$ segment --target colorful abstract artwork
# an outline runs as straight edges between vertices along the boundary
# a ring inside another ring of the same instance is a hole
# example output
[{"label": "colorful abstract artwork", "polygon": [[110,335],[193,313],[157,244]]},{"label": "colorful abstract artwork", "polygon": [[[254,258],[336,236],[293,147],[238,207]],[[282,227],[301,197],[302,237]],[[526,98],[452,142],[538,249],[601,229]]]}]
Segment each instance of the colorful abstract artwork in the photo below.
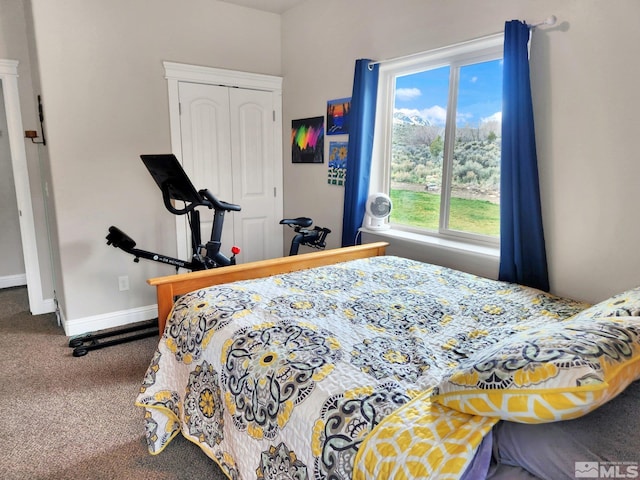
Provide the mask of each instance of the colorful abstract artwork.
[{"label": "colorful abstract artwork", "polygon": [[348,142],[330,142],[329,153],[328,184],[333,185],[342,186],[346,183],[347,165]]},{"label": "colorful abstract artwork", "polygon": [[349,134],[349,121],[351,105],[351,98],[343,98],[341,99],[331,100],[327,102],[327,135]]},{"label": "colorful abstract artwork", "polygon": [[292,148],[292,163],[324,163],[324,116],[311,118],[292,120],[291,140]]}]

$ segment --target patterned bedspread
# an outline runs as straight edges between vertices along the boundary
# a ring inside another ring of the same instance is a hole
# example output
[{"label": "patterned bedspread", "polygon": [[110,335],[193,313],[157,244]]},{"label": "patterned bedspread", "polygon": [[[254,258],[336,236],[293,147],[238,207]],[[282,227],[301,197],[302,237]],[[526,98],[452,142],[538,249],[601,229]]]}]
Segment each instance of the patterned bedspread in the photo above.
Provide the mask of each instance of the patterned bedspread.
[{"label": "patterned bedspread", "polygon": [[[387,256],[363,259],[315,269],[213,287],[193,292],[178,300],[145,377],[136,404],[144,408],[147,441],[151,453],[160,453],[178,432],[195,443],[232,479],[273,478],[279,472],[288,472],[288,478],[342,479],[365,478],[381,464],[398,464],[393,478],[459,478],[473,457],[475,448],[496,420],[457,412],[430,402],[428,391],[467,356],[515,333],[549,322],[560,322],[589,306],[530,289],[398,257]],[[407,458],[408,446],[419,442],[420,458]],[[365,442],[373,430],[377,441]]]}]

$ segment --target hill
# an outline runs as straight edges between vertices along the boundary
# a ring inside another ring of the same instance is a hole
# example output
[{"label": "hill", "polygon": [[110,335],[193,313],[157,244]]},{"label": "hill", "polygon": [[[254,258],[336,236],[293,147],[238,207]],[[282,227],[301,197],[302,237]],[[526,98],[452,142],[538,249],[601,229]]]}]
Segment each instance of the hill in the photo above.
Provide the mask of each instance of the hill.
[{"label": "hill", "polygon": [[[441,184],[444,147],[444,127],[403,122],[394,123],[393,131],[391,177],[393,184],[405,184],[420,185],[427,190],[438,190]],[[500,139],[493,129],[487,129],[466,127],[458,129],[453,153],[452,188],[456,190],[476,191],[494,197],[499,196]]]}]

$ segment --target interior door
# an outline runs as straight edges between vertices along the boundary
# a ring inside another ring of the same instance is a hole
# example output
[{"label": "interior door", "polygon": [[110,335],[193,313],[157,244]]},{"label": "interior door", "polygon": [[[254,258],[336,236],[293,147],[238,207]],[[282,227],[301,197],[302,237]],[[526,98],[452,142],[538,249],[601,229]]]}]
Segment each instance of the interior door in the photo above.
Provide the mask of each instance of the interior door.
[{"label": "interior door", "polygon": [[[181,109],[180,121],[182,140],[182,166],[197,190],[207,189],[220,200],[233,203],[232,170],[230,137],[229,96],[228,87],[182,82],[179,85],[180,111]],[[222,237],[222,253],[230,257],[230,248],[234,244],[233,229],[234,214],[226,214]],[[200,208],[202,239],[203,244],[210,238],[214,211]],[[189,227],[185,224],[187,252],[192,253]],[[185,214],[184,223],[188,222]]]},{"label": "interior door", "polygon": [[17,79],[18,61],[5,59],[0,59],[0,78],[4,99],[3,113],[6,117],[6,131],[1,133],[8,139],[11,163],[14,181],[16,205],[19,211],[19,221],[23,260],[28,292],[30,312],[35,315],[52,312],[56,310],[53,299],[45,299],[43,294],[41,268],[36,237],[36,226],[34,215],[24,139],[24,131],[20,106],[20,98]]},{"label": "interior door", "polygon": [[[220,200],[241,205],[242,211],[226,213],[222,238],[222,253],[229,256],[231,246],[236,245],[242,249],[237,261],[243,263],[282,256],[282,229],[279,224],[276,189],[279,184],[274,173],[280,171],[273,163],[281,160],[275,156],[275,124],[271,92],[214,85],[185,82],[179,82],[180,117],[182,161],[185,170],[198,190],[206,188]],[[212,216],[201,210],[202,241],[206,241],[210,237]],[[185,238],[186,245],[190,245],[190,238]]]},{"label": "interior door", "polygon": [[234,221],[234,241],[243,249],[242,262],[247,262],[282,256],[282,227],[275,215],[276,187],[274,163],[274,124],[271,94],[263,91],[233,88],[229,90],[230,101],[231,136],[233,171],[233,200],[243,208]]},{"label": "interior door", "polygon": [[22,278],[26,278],[20,228],[20,221],[11,158],[11,151],[8,137],[5,133],[7,129],[7,119],[5,114],[4,99],[2,84],[0,79],[0,196],[2,208],[0,210],[0,224],[2,228],[0,232],[0,251],[12,253],[3,255],[0,264],[0,288],[11,287],[23,284]]}]

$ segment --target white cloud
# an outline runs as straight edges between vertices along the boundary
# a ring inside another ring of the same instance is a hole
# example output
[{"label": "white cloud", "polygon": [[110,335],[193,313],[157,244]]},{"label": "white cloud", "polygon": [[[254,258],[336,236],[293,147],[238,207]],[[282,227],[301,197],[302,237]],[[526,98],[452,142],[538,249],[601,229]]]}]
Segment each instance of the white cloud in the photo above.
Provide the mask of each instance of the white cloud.
[{"label": "white cloud", "polygon": [[501,123],[502,119],[502,112],[500,111],[501,112],[497,112],[490,116],[481,119],[481,123],[495,122],[500,123]]},{"label": "white cloud", "polygon": [[413,109],[409,109],[405,108],[397,109],[396,112],[400,113],[409,117],[420,117],[425,120],[429,122],[429,124],[436,126],[443,126],[446,122],[446,117],[447,113],[446,108],[436,105],[423,110]]},{"label": "white cloud", "polygon": [[422,95],[420,89],[416,88],[400,88],[396,90],[396,98],[400,100],[406,101],[411,100],[418,97]]},{"label": "white cloud", "polygon": [[415,109],[402,108],[394,110],[404,115],[409,116],[422,116],[421,110]]},{"label": "white cloud", "polygon": [[478,79],[478,77],[477,76],[473,76],[470,81],[472,82],[470,83],[476,83]]},{"label": "white cloud", "polygon": [[441,125],[445,124],[446,120],[446,116],[447,112],[445,108],[435,105],[431,107],[420,112],[420,116],[421,116],[427,120],[433,125]]},{"label": "white cloud", "polygon": [[474,117],[473,113],[468,113],[459,111],[457,112],[456,113],[456,121],[459,123],[466,122],[470,122]]}]

